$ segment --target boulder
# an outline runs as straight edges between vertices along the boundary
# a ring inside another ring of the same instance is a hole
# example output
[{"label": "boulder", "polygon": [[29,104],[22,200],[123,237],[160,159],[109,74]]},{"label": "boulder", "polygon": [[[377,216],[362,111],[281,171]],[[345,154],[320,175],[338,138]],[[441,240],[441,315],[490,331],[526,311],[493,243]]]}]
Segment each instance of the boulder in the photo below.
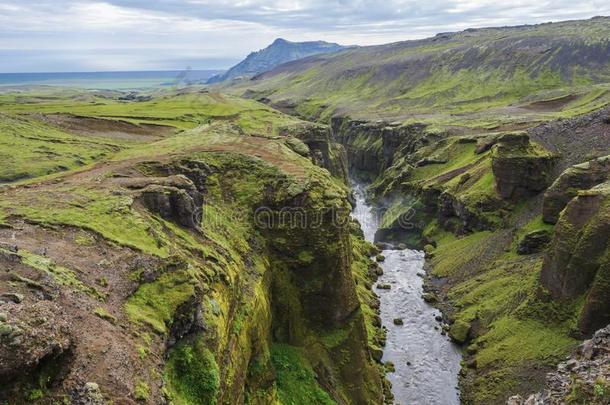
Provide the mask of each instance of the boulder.
[{"label": "boulder", "polygon": [[517,249],[517,253],[520,255],[527,255],[539,252],[543,250],[547,247],[551,240],[551,233],[547,230],[536,230],[527,234],[519,241]]},{"label": "boulder", "polygon": [[300,139],[291,136],[286,139],[286,143],[288,147],[296,153],[300,155],[305,157],[309,157],[310,155],[310,150],[308,146],[302,141]]},{"label": "boulder", "polygon": [[575,197],[580,190],[586,190],[604,182],[610,178],[610,155],[573,166],[565,170],[553,183],[545,193],[543,204],[543,220],[548,223],[555,224],[559,218],[559,214],[565,207],[571,199]]},{"label": "boulder", "polygon": [[449,336],[455,341],[459,343],[465,343],[468,337],[470,330],[470,323],[462,320],[456,320],[451,326],[449,330]]},{"label": "boulder", "polygon": [[42,301],[29,305],[3,304],[2,310],[5,315],[6,321],[0,322],[0,379],[4,381],[20,375],[33,369],[44,359],[48,357],[57,357],[67,350],[71,344],[70,323],[66,320],[66,316],[59,306],[49,301]]},{"label": "boulder", "polygon": [[534,195],[546,189],[550,182],[550,174],[557,157],[536,144],[531,143],[526,132],[508,133],[499,137],[497,143],[492,150],[492,168],[496,183],[496,190],[503,199],[513,200]]},{"label": "boulder", "polygon": [[148,210],[160,216],[165,219],[174,221],[180,225],[194,229],[198,229],[201,224],[201,219],[203,199],[202,195],[195,186],[192,181],[184,176],[169,176],[172,178],[179,179],[179,181],[166,181],[162,183],[157,182],[144,186],[140,191],[138,199]]}]

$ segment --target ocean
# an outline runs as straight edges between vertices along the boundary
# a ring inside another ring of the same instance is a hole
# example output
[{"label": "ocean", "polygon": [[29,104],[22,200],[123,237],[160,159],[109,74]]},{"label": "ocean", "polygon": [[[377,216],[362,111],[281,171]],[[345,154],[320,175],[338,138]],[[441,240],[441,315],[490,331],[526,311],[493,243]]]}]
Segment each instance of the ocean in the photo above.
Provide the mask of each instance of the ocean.
[{"label": "ocean", "polygon": [[177,71],[137,71],[115,72],[72,72],[50,73],[0,73],[0,87],[32,85],[40,85],[70,87],[92,89],[121,90],[131,90],[146,89],[178,85],[183,85],[187,83],[203,83],[212,76],[221,72],[220,70],[187,70]]}]

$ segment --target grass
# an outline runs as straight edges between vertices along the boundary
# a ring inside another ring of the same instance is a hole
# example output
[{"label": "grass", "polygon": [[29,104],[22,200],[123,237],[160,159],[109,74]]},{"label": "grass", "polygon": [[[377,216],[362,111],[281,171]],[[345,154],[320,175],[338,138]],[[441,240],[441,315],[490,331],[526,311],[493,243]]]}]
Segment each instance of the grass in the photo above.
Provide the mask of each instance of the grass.
[{"label": "grass", "polygon": [[460,168],[477,161],[481,156],[475,154],[476,144],[472,143],[460,143],[456,137],[444,143],[435,147],[440,148],[435,151],[432,157],[439,159],[445,159],[448,163],[440,164],[430,164],[423,166],[414,168],[411,179],[414,180],[424,180],[428,181],[438,175]]},{"label": "grass", "polygon": [[[397,120],[415,120],[441,126],[458,124],[469,127],[494,127],[499,123],[538,122],[561,116],[574,116],[608,104],[610,99],[591,90],[607,87],[610,71],[608,63],[599,64],[586,56],[601,52],[610,33],[607,20],[569,22],[531,27],[491,29],[453,33],[444,37],[402,42],[376,47],[366,47],[325,56],[314,62],[266,76],[264,80],[239,82],[226,85],[228,91],[238,95],[247,90],[263,95],[273,102],[292,101],[298,114],[312,120],[325,121],[338,114],[359,118]],[[526,104],[533,99],[552,99],[556,93],[577,95],[580,99],[558,110],[548,111],[514,108]],[[544,53],[532,52],[528,44],[544,40],[548,47]]]},{"label": "grass", "polygon": [[255,101],[203,91],[199,88],[193,88],[183,92],[166,91],[155,93],[151,101],[125,102],[117,98],[93,96],[87,92],[75,90],[71,93],[59,90],[49,93],[38,94],[34,92],[27,94],[0,93],[0,110],[13,114],[39,113],[50,114],[70,114],[74,115],[126,121],[136,124],[149,124],[170,126],[180,130],[186,130],[215,121],[233,121],[247,134],[255,133],[273,135],[282,126],[298,123],[300,121]]},{"label": "grass", "polygon": [[100,318],[105,320],[113,324],[117,323],[115,322],[117,321],[115,317],[102,307],[98,307],[94,309],[94,314]]},{"label": "grass", "polygon": [[134,396],[136,400],[141,401],[147,402],[149,400],[150,396],[150,389],[148,385],[143,381],[138,381],[134,389]]},{"label": "grass", "polygon": [[123,195],[113,195],[96,188],[85,186],[70,186],[68,187],[58,187],[49,192],[41,193],[34,190],[25,190],[13,199],[0,201],[0,207],[6,212],[27,218],[31,221],[45,225],[68,225],[78,227],[98,233],[107,239],[121,245],[131,247],[147,253],[164,257],[168,256],[168,249],[158,225],[131,207],[133,202],[131,197]]},{"label": "grass", "polygon": [[66,171],[81,167],[104,158],[122,149],[126,146],[116,142],[87,137],[82,137],[68,134],[33,119],[20,116],[9,116],[5,114],[0,114],[0,160],[4,161],[0,169],[0,183],[42,176],[58,172]]},{"label": "grass", "polygon": [[432,260],[433,268],[432,273],[438,277],[446,277],[454,274],[455,271],[463,266],[471,260],[473,260],[484,245],[485,239],[492,234],[488,231],[473,233],[458,237],[448,232],[441,232],[440,237],[437,241],[438,247],[434,252],[434,257]]}]

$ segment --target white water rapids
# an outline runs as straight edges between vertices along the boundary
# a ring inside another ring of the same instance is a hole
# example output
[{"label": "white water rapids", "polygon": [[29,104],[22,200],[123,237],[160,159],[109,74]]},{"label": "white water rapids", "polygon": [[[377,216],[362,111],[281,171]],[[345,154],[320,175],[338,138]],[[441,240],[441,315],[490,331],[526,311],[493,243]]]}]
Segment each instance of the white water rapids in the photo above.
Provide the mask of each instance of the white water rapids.
[{"label": "white water rapids", "polygon": [[[387,330],[387,339],[382,360],[394,362],[395,372],[388,374],[396,404],[407,405],[456,405],[460,403],[457,387],[461,356],[459,348],[446,336],[441,335],[441,324],[434,319],[442,313],[422,300],[422,289],[423,281],[421,276],[424,271],[424,253],[414,250],[384,250],[385,261],[381,265],[384,272],[376,284],[390,284],[391,290],[375,289],[381,301],[380,307],[382,323]],[[364,188],[357,185],[354,189],[356,200],[356,206],[352,214],[360,223],[366,239],[373,242],[375,233],[379,225],[372,208],[366,204]],[[403,320],[404,325],[394,325],[393,320],[399,318]]]}]

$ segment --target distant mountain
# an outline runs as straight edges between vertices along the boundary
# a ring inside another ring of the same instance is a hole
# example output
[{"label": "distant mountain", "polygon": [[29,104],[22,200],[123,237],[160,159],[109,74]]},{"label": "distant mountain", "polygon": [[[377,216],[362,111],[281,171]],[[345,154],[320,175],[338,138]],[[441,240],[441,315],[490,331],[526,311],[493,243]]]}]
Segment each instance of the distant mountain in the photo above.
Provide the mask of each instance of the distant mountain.
[{"label": "distant mountain", "polygon": [[215,83],[242,76],[252,76],[269,70],[284,63],[304,58],[313,55],[340,51],[346,47],[334,43],[330,43],[322,41],[302,42],[292,42],[279,38],[269,46],[259,51],[250,53],[244,60],[233,67],[223,74],[214,76],[208,80],[208,83]]}]

